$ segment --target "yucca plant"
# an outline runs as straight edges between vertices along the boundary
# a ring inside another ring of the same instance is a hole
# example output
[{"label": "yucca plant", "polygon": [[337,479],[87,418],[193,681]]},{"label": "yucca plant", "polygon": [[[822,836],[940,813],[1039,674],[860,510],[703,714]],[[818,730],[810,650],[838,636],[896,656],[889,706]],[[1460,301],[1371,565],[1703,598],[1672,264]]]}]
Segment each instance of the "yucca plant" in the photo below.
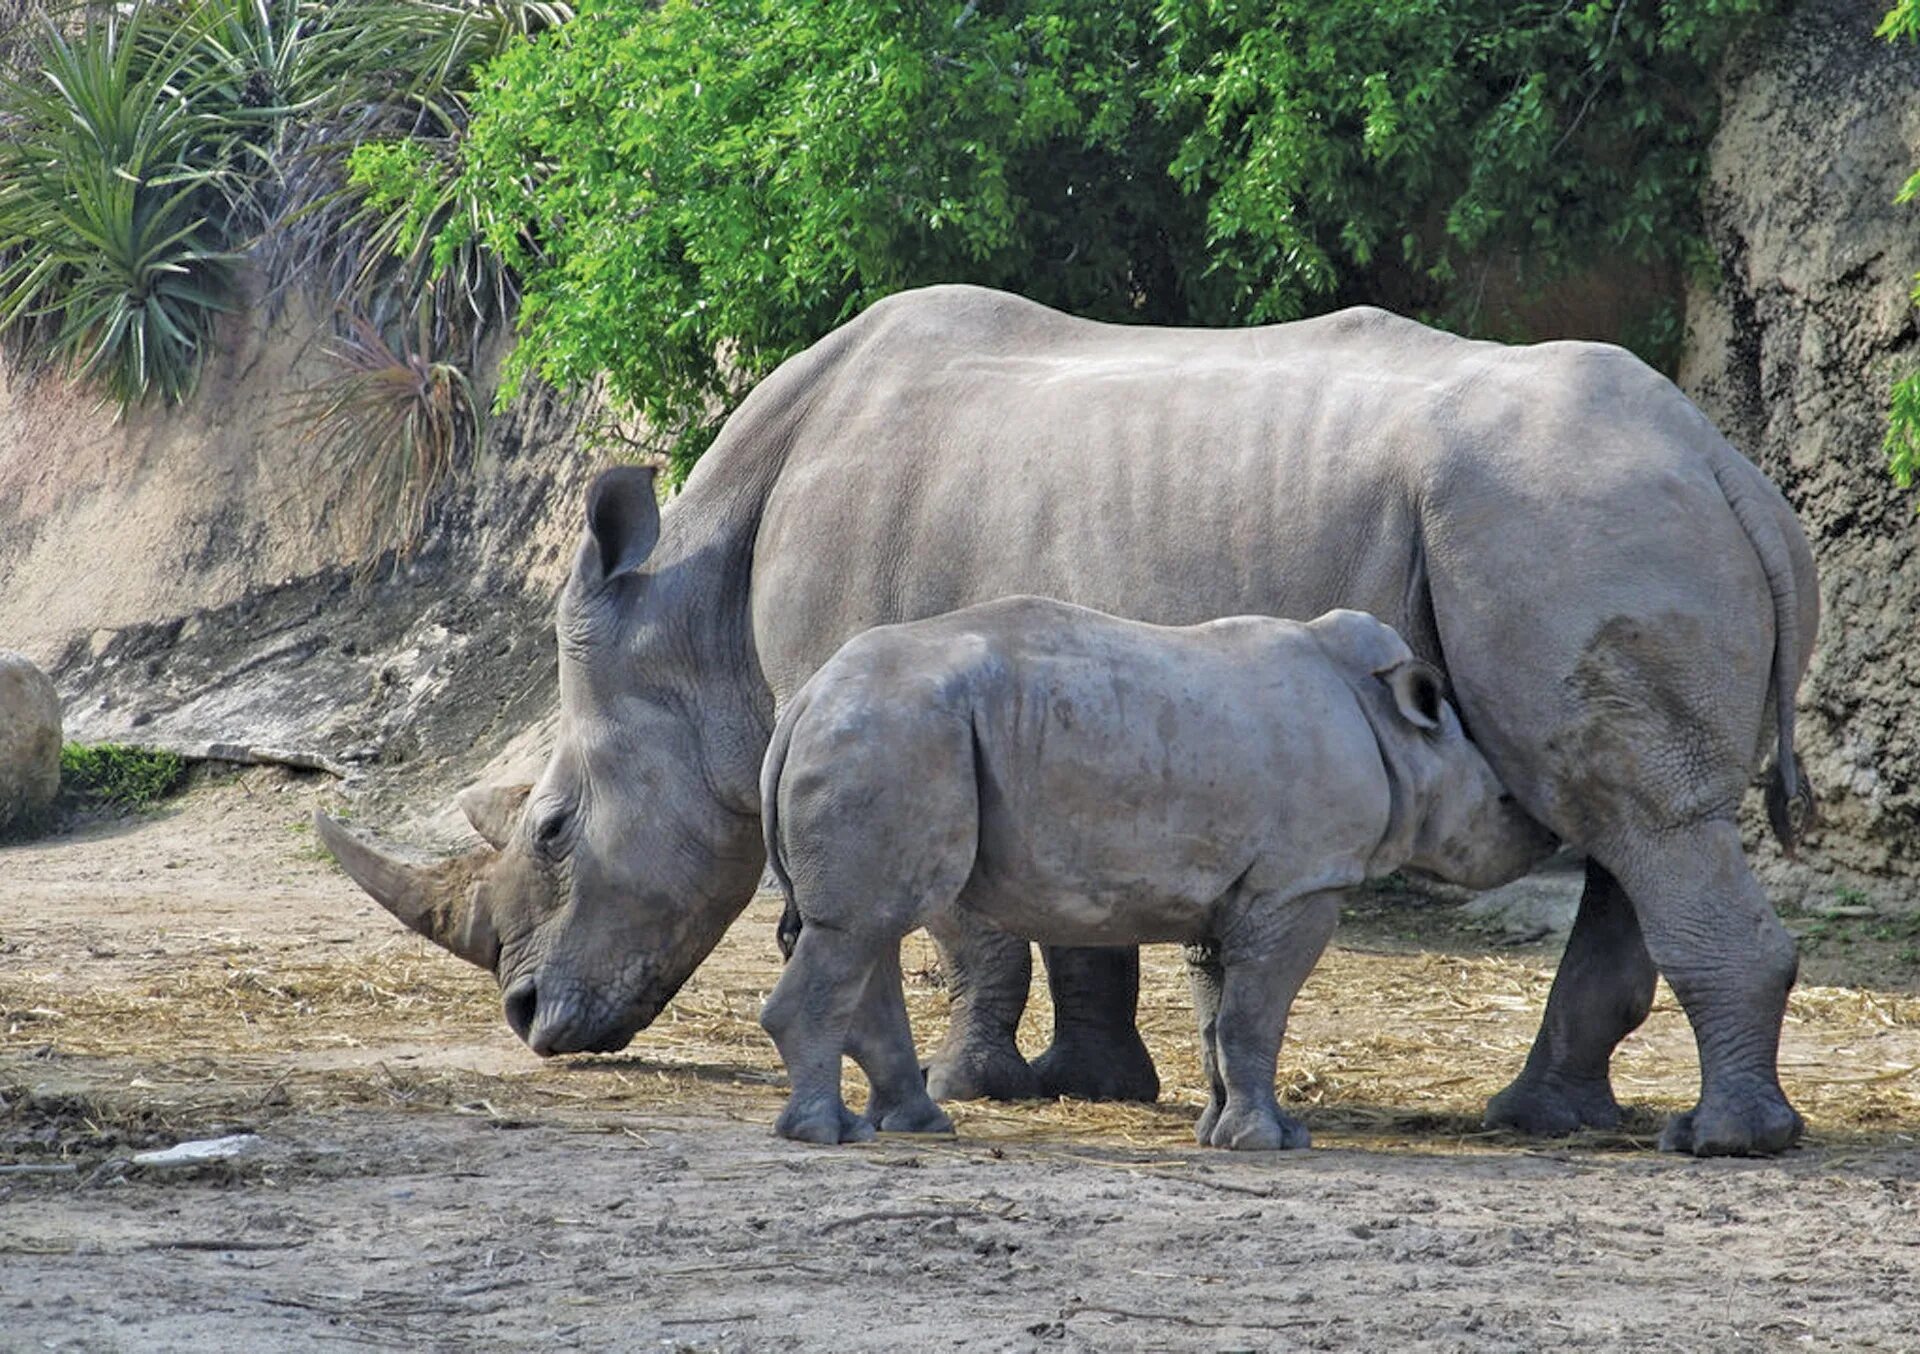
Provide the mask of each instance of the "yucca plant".
[{"label": "yucca plant", "polygon": [[124,18],[116,9],[88,17],[72,35],[45,21],[34,46],[35,75],[9,92],[0,144],[0,337],[23,343],[79,377],[99,379],[124,408],[158,394],[175,401],[189,391],[206,351],[215,315],[230,306],[232,256],[207,213],[218,197],[222,167],[205,153],[212,129],[184,91],[190,39],[184,31],[149,25],[153,11],[136,4]]},{"label": "yucca plant", "polygon": [[390,82],[378,97],[415,107],[431,125],[448,132],[465,124],[476,68],[501,53],[515,40],[531,37],[573,18],[574,5],[533,0],[364,0],[350,7],[340,50],[344,66],[366,72],[392,71]]},{"label": "yucca plant", "polygon": [[434,359],[424,319],[411,345],[390,345],[371,321],[358,314],[347,319],[347,333],[330,344],[329,354],[341,368],[340,373],[297,395],[292,423],[318,442],[322,458],[352,470],[360,490],[357,507],[345,524],[373,559],[389,548],[404,557],[420,542],[438,489],[457,463],[477,446],[484,429],[484,411],[466,374],[455,364]]},{"label": "yucca plant", "polygon": [[485,248],[479,202],[463,190],[459,177],[459,137],[449,136],[363,142],[347,159],[349,193],[354,204],[345,224],[354,241],[349,287],[351,294],[376,307],[383,296],[402,309],[402,323],[429,297],[440,307],[433,317],[437,339],[447,347],[465,342],[469,358],[478,358],[477,341],[509,318],[516,295],[512,274],[498,255]]},{"label": "yucca plant", "polygon": [[[483,337],[511,314],[512,274],[483,247],[475,200],[462,193],[455,165],[479,68],[515,40],[572,18],[572,5],[517,0],[135,0],[68,9],[64,23],[39,22],[12,77],[0,80],[0,343],[98,383],[124,405],[189,394],[220,312],[235,304],[235,267],[244,253],[265,264],[270,298],[287,286],[324,287],[347,319],[331,352],[342,370],[298,397],[296,419],[360,482],[361,542],[406,553],[416,545],[441,482],[480,437],[482,403],[452,351],[474,363]],[[465,242],[434,248],[452,222],[466,219]]]},{"label": "yucca plant", "polygon": [[343,82],[352,76],[341,60],[336,19],[351,6],[314,4],[307,0],[203,0],[180,12],[180,22],[191,38],[182,74],[195,102],[217,119],[215,155],[230,171],[221,179],[228,211],[221,225],[231,237],[255,241],[277,211],[287,147],[303,118],[317,115],[328,104],[343,97]]},{"label": "yucca plant", "polygon": [[62,228],[63,293],[50,351],[80,379],[97,379],[123,405],[138,404],[154,393],[173,403],[189,395],[210,340],[216,315],[232,308],[231,255],[207,245],[208,225],[195,203],[203,191],[198,175],[137,183],[98,163],[78,164],[68,181],[72,194]]},{"label": "yucca plant", "polygon": [[[274,287],[327,283],[337,304],[409,333],[428,321],[436,351],[464,345],[470,363],[485,332],[504,321],[513,302],[511,276],[472,239],[435,255],[431,242],[458,213],[474,211],[450,169],[479,65],[517,38],[571,18],[572,6],[524,0],[134,0],[130,4],[88,6],[66,25],[40,20],[17,78],[0,82],[0,337],[15,357],[27,352],[99,381],[124,405],[189,392],[219,311],[231,305],[233,264],[243,250],[261,254]],[[407,146],[422,171],[400,198],[348,173],[354,149],[368,141]]]},{"label": "yucca plant", "polygon": [[[574,6],[528,0],[362,0],[334,7],[327,44],[329,66],[340,73],[316,117],[300,122],[282,159],[285,186],[280,213],[267,236],[266,261],[275,290],[324,276],[339,306],[373,316],[383,326],[416,330],[423,305],[427,306],[437,351],[461,350],[469,364],[477,360],[483,336],[506,323],[516,297],[511,271],[481,245],[477,200],[462,191],[455,168],[480,67],[514,41],[571,19]],[[456,233],[443,228],[462,220],[474,228]],[[442,235],[459,242],[435,249]]]}]

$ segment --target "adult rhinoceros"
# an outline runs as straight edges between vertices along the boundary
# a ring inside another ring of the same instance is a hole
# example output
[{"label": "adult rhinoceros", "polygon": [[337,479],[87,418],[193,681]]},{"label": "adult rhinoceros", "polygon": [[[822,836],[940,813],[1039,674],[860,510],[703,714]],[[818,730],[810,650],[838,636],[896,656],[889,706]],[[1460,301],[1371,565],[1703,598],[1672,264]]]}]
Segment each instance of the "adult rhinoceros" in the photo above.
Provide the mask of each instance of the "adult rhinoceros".
[{"label": "adult rhinoceros", "polygon": [[[411,867],[327,824],[326,838],[352,874],[402,920],[499,977],[508,1020],[537,1053],[618,1049],[652,1020],[741,911],[763,867],[756,780],[777,708],[853,633],[1007,594],[1038,593],[1165,625],[1251,611],[1304,619],[1339,606],[1374,612],[1449,674],[1460,712],[1486,756],[1527,811],[1589,856],[1587,889],[1526,1068],[1489,1106],[1488,1121],[1543,1133],[1617,1122],[1610,1052],[1647,1014],[1658,965],[1694,1023],[1702,1066],[1700,1103],[1670,1123],[1662,1145],[1702,1153],[1780,1150],[1801,1128],[1776,1079],[1777,1036],[1796,953],[1745,862],[1734,815],[1770,744],[1776,808],[1794,795],[1793,699],[1818,623],[1813,561],[1787,504],[1670,383],[1619,348],[1581,342],[1512,347],[1463,340],[1366,307],[1286,325],[1223,332],[1093,324],[993,291],[943,286],[887,299],[782,366],[745,401],[664,514],[643,471],[610,471],[589,491],[586,535],[557,607],[562,718],[553,757],[529,798],[482,793],[468,811],[493,848],[437,867]],[[1152,1070],[1130,1021],[1137,969],[1125,951],[1052,953],[1057,1042],[1035,1066],[1043,1089],[1152,1095]],[[1027,1094],[1037,1080],[1012,1044],[1027,985],[1027,946],[992,935],[947,935],[955,1031],[930,1073],[935,1095]]]}]

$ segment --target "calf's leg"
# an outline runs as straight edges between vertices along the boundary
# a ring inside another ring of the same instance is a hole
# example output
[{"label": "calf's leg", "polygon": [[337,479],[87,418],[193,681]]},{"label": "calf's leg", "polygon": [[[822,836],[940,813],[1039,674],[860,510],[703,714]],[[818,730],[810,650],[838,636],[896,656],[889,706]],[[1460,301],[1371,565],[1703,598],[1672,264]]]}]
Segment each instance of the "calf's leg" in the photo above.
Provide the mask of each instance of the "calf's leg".
[{"label": "calf's leg", "polygon": [[1541,1026],[1521,1074],[1487,1104],[1485,1124],[1537,1135],[1564,1135],[1585,1127],[1612,1128],[1620,1123],[1620,1111],[1610,1083],[1609,1064],[1615,1047],[1645,1020],[1653,999],[1657,975],[1632,904],[1614,876],[1589,857],[1585,886],[1573,928],[1551,988]]},{"label": "calf's leg", "polygon": [[882,950],[871,971],[850,1032],[848,1049],[867,1076],[871,1094],[863,1116],[880,1131],[936,1133],[952,1132],[952,1122],[928,1094],[915,1052],[902,984],[898,941]]},{"label": "calf's leg", "polygon": [[840,1092],[841,1059],[855,1013],[864,997],[870,975],[887,939],[809,921],[801,933],[791,959],[768,998],[761,1016],[761,1025],[771,1035],[788,1070],[791,1088],[790,1100],[775,1124],[776,1135],[823,1144],[869,1140],[875,1135],[872,1124],[846,1107]]},{"label": "calf's leg", "polygon": [[1333,932],[1339,916],[1339,894],[1327,892],[1279,904],[1272,919],[1262,917],[1257,902],[1248,914],[1261,918],[1246,941],[1222,944],[1223,977],[1215,1035],[1215,1053],[1226,1097],[1208,1140],[1211,1146],[1243,1150],[1275,1150],[1307,1147],[1311,1141],[1305,1126],[1280,1110],[1274,1087],[1276,1061],[1290,1007]]},{"label": "calf's leg", "polygon": [[1139,953],[1136,947],[1047,947],[1042,947],[1054,1009],[1054,1036],[1050,1045],[1031,1065],[1045,1096],[1063,1095],[1097,1101],[1155,1101],[1159,1092],[1159,1078],[1136,1025],[1139,984]]}]

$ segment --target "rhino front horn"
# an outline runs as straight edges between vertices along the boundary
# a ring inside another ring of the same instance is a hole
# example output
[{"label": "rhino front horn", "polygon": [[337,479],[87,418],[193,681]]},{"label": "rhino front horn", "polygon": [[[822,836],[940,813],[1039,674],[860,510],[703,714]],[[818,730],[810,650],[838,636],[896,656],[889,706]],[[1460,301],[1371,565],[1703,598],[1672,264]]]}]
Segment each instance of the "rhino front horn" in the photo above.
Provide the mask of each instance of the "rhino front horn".
[{"label": "rhino front horn", "polygon": [[316,812],[314,822],[316,833],[346,871],[376,902],[413,930],[466,961],[492,971],[498,965],[499,943],[490,919],[474,903],[471,889],[477,873],[493,853],[483,848],[467,855],[429,865],[413,865],[363,839],[323,812]]}]

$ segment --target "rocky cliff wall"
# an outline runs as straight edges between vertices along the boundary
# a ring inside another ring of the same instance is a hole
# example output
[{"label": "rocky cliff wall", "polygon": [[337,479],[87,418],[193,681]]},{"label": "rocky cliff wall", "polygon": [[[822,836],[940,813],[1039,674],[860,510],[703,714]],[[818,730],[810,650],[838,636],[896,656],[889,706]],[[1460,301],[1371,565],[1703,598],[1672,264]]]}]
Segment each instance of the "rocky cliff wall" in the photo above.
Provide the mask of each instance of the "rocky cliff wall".
[{"label": "rocky cliff wall", "polygon": [[1817,656],[1801,694],[1800,748],[1825,821],[1807,852],[1812,865],[1885,875],[1896,894],[1920,871],[1920,575],[1915,496],[1897,490],[1885,473],[1881,443],[1887,392],[1894,378],[1920,364],[1920,339],[1908,293],[1920,264],[1920,207],[1894,205],[1893,196],[1920,159],[1920,53],[1873,39],[1883,0],[1809,0],[1775,31],[1731,56],[1722,75],[1722,122],[1711,148],[1705,206],[1720,265],[1717,285],[1692,290],[1681,384],[1719,427],[1784,489],[1810,535],[1820,567],[1823,620]]}]

